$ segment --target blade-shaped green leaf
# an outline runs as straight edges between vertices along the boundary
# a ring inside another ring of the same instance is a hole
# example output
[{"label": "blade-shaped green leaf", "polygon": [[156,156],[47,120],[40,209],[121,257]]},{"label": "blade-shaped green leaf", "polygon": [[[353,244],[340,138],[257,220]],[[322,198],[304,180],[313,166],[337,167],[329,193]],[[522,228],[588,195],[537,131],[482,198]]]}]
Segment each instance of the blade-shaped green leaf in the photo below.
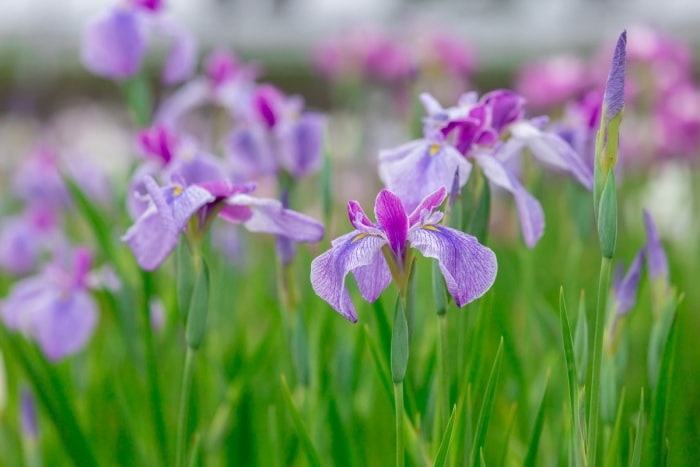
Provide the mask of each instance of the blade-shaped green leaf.
[{"label": "blade-shaped green leaf", "polygon": [[293,424],[301,443],[304,452],[310,465],[315,467],[319,467],[322,465],[317,452],[312,442],[309,434],[304,424],[300,414],[293,400],[284,375],[281,378],[283,400],[292,419]]},{"label": "blade-shaped green leaf", "polygon": [[501,338],[488,381],[483,401],[477,422],[474,439],[473,440],[470,459],[470,466],[475,466],[482,448],[484,444],[490,420],[493,403],[495,398],[496,388],[498,380],[503,353],[503,338]]},{"label": "blade-shaped green leaf", "polygon": [[622,434],[625,430],[623,428],[623,416],[626,388],[623,386],[620,396],[612,434],[608,448],[605,465],[610,466],[621,465],[622,440]]},{"label": "blade-shaped green leaf", "polygon": [[529,445],[523,465],[526,466],[533,466],[537,465],[536,461],[538,448],[544,422],[545,405],[549,384],[550,371],[548,369],[545,383],[545,387],[537,414],[534,425],[532,434]]},{"label": "blade-shaped green leaf", "polygon": [[453,406],[451,414],[444,432],[442,438],[438,452],[434,462],[434,467],[442,466],[446,465],[447,456],[448,454],[454,438],[454,432],[453,430],[456,413],[456,406]]},{"label": "blade-shaped green leaf", "polygon": [[378,377],[379,378],[385,394],[393,406],[394,402],[393,389],[392,383],[389,377],[389,370],[378,346],[376,342],[371,335],[368,326],[364,324],[363,329],[365,334],[365,338],[369,348],[371,357]]},{"label": "blade-shaped green leaf", "polygon": [[644,409],[645,411],[644,402],[644,388],[641,389],[640,406],[637,420],[634,446],[632,455],[631,466],[634,467],[640,467],[641,463],[642,452],[644,432]]}]

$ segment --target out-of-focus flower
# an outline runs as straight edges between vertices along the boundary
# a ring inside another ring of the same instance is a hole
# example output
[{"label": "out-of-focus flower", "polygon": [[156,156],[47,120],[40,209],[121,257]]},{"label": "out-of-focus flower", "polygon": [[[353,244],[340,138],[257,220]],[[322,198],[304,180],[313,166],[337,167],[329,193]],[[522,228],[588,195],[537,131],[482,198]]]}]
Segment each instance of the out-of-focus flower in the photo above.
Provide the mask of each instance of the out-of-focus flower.
[{"label": "out-of-focus flower", "polygon": [[66,207],[69,203],[69,195],[59,169],[59,156],[57,152],[47,146],[42,145],[35,150],[18,168],[12,179],[13,193],[24,201],[31,204],[39,204],[53,207],[58,210]]},{"label": "out-of-focus flower", "polygon": [[527,63],[520,72],[517,78],[516,90],[527,100],[528,104],[535,108],[544,109],[559,105],[580,95],[590,84],[587,65],[581,58],[571,55],[561,55]]},{"label": "out-of-focus flower", "polygon": [[147,270],[156,269],[167,257],[177,245],[180,233],[184,231],[191,219],[195,219],[192,235],[201,235],[209,226],[213,218],[217,215],[230,222],[241,223],[250,231],[283,235],[297,242],[315,242],[320,240],[324,233],[323,225],[311,218],[295,211],[284,209],[279,201],[271,199],[261,199],[253,197],[248,194],[254,190],[254,185],[233,185],[226,181],[211,182],[188,185],[182,177],[175,177],[172,184],[160,188],[153,178],[146,176],[143,181],[147,191],[148,207],[124,235],[123,240],[129,244],[140,266]]},{"label": "out-of-focus flower", "polygon": [[196,45],[194,37],[172,18],[162,12],[163,1],[130,0],[92,19],[86,26],[83,32],[81,48],[81,58],[84,66],[93,73],[99,76],[116,80],[124,80],[136,75],[141,67],[151,33],[155,32],[171,40],[171,45],[168,57],[162,71],[162,81],[167,84],[174,84],[188,78],[192,74],[196,61]]},{"label": "out-of-focus flower", "polygon": [[[544,232],[544,219],[540,203],[526,191],[505,163],[527,146],[537,159],[557,169],[569,172],[589,190],[592,186],[592,174],[590,169],[568,143],[555,133],[540,129],[546,122],[543,118],[524,119],[524,98],[510,91],[498,90],[484,95],[478,101],[475,93],[463,95],[456,107],[444,109],[432,96],[423,94],[421,98],[428,114],[425,120],[424,138],[392,150],[381,151],[379,173],[387,188],[397,193],[409,209],[414,208],[420,200],[436,187],[452,187],[455,170],[459,167],[459,189],[466,183],[472,162],[476,162],[490,181],[513,194],[520,214],[521,225],[526,245],[533,247]],[[465,159],[458,163],[457,154]]]},{"label": "out-of-focus flower", "polygon": [[667,92],[665,97],[658,105],[653,116],[653,121],[655,141],[655,146],[664,157],[683,157],[687,159],[695,159],[700,152],[700,89],[694,84],[689,82],[675,86]]},{"label": "out-of-focus flower", "polygon": [[648,271],[651,281],[661,281],[666,288],[670,285],[669,277],[669,272],[668,261],[656,227],[649,212],[644,210],[644,221],[647,238]]},{"label": "out-of-focus flower", "polygon": [[613,296],[613,313],[611,317],[612,324],[608,333],[608,338],[611,345],[616,338],[616,332],[619,321],[631,311],[635,304],[643,266],[649,245],[645,245],[637,254],[633,260],[626,274],[624,274],[624,267],[621,263],[616,270],[612,286]]},{"label": "out-of-focus flower", "polygon": [[0,303],[0,316],[8,329],[21,332],[37,341],[42,351],[49,360],[56,361],[78,352],[85,346],[92,335],[98,319],[97,307],[87,288],[86,280],[91,266],[91,255],[87,249],[78,248],[72,258],[72,264],[67,266],[58,259],[49,264],[37,275],[19,281],[12,287],[7,298]]},{"label": "out-of-focus flower", "polygon": [[416,249],[426,256],[437,260],[450,293],[458,306],[471,302],[485,293],[494,282],[497,270],[496,257],[492,251],[467,234],[438,224],[443,216],[441,212],[434,212],[443,202],[447,194],[445,188],[441,188],[428,196],[409,214],[397,195],[386,189],[381,191],[376,198],[375,211],[376,223],[370,221],[359,204],[353,200],[348,203],[348,216],[355,230],[332,241],[332,248],[313,260],[311,268],[311,281],[315,292],[343,316],[352,322],[358,321],[355,309],[345,284],[347,274],[352,272],[357,282],[362,297],[370,302],[374,302],[393,279],[404,282],[411,249]]},{"label": "out-of-focus flower", "polygon": [[21,425],[24,436],[32,440],[36,440],[38,436],[38,432],[36,408],[35,400],[33,395],[30,390],[23,386],[21,392],[20,413]]},{"label": "out-of-focus flower", "polygon": [[166,99],[156,113],[155,123],[173,128],[177,128],[180,124],[182,117],[197,108],[208,105],[212,105],[223,109],[234,118],[238,118],[247,111],[255,86],[255,81],[260,72],[258,66],[242,64],[234,55],[223,50],[214,50],[208,57],[204,64],[204,75],[191,80]]},{"label": "out-of-focus flower", "polygon": [[40,205],[28,207],[22,214],[9,218],[4,219],[0,228],[0,268],[14,275],[20,275],[25,274],[35,269],[44,254],[55,252],[60,248],[65,245],[65,241],[51,208]]},{"label": "out-of-focus flower", "polygon": [[247,178],[255,178],[285,171],[296,179],[300,178],[318,170],[322,159],[323,139],[326,121],[321,113],[303,111],[304,103],[300,96],[286,96],[272,85],[261,85],[255,91],[248,117],[244,123],[232,132],[229,138],[227,148],[234,172]]}]

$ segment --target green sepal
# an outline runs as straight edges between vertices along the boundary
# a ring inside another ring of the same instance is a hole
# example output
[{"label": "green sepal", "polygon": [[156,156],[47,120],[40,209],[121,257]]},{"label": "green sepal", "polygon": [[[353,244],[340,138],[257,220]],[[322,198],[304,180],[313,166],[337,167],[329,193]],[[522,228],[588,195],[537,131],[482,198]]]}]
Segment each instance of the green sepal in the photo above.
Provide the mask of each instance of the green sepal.
[{"label": "green sepal", "polygon": [[206,263],[202,258],[201,263],[201,270],[194,286],[187,316],[186,335],[185,334],[187,345],[192,349],[197,350],[202,342],[206,328],[206,322],[209,304],[209,271]]},{"label": "green sepal", "polygon": [[397,298],[391,344],[391,369],[392,379],[394,383],[399,383],[403,381],[406,373],[409,354],[409,334],[408,325],[401,298]]},{"label": "green sepal", "polygon": [[611,259],[614,254],[616,244],[617,232],[617,208],[616,187],[614,173],[610,171],[601,196],[598,212],[598,232],[601,251],[601,255],[605,258]]}]

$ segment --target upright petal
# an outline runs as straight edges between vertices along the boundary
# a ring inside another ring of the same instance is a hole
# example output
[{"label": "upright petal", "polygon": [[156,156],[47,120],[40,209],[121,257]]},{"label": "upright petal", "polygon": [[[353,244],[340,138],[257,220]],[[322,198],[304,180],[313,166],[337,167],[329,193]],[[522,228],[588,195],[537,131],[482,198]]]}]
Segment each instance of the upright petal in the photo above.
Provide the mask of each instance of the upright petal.
[{"label": "upright petal", "polygon": [[397,195],[386,189],[382,189],[378,195],[375,202],[375,216],[378,223],[384,231],[390,247],[400,261],[401,260],[405,247],[409,227],[407,214],[401,200]]},{"label": "upright petal", "polygon": [[[358,272],[359,282],[363,296],[375,299],[388,284],[379,265],[373,264],[379,261],[386,263],[381,256],[381,248],[386,244],[386,240],[380,237],[364,234],[358,231],[354,231],[335,240],[332,248],[313,260],[311,264],[311,281],[314,291],[344,317],[352,322],[358,321],[355,309],[345,284],[345,279],[348,273],[359,268],[366,268]],[[371,272],[380,274],[374,283],[371,282]]]},{"label": "upright petal", "polygon": [[542,208],[539,202],[531,195],[527,192],[514,175],[511,174],[502,163],[490,155],[486,154],[475,154],[475,158],[489,180],[496,185],[509,191],[513,194],[519,214],[523,236],[526,244],[529,248],[533,248],[544,232],[544,216]]},{"label": "upright petal", "polygon": [[446,187],[442,187],[425,197],[409,216],[409,227],[412,227],[419,223],[423,217],[423,212],[426,211],[430,214],[442,204],[447,194]]},{"label": "upright petal", "polygon": [[[266,199],[256,198],[246,194],[235,194],[224,201],[227,205],[245,207],[250,208],[250,217],[242,223],[247,229],[253,232],[269,233],[277,235],[281,235],[298,242],[316,242],[322,239],[324,234],[324,226],[313,218],[289,209],[285,209],[280,201],[273,199]],[[230,217],[225,217],[229,220],[234,220]]]},{"label": "upright petal", "polygon": [[521,121],[511,126],[511,131],[514,138],[523,141],[531,150],[534,156],[543,162],[555,168],[569,172],[585,187],[591,191],[593,187],[593,176],[592,169],[586,164],[581,156],[564,140],[559,135],[542,131],[525,121]]},{"label": "upright petal", "polygon": [[662,278],[667,284],[669,281],[669,272],[668,261],[659,235],[649,211],[644,210],[644,222],[646,231],[647,241],[646,247],[648,256],[648,265],[649,275],[652,280],[656,280],[658,278]]},{"label": "upright petal", "polygon": [[605,92],[603,100],[603,105],[605,109],[605,118],[608,122],[621,112],[624,106],[624,90],[626,62],[626,47],[627,41],[626,30],[619,37],[616,46],[611,67],[605,87]]},{"label": "upright petal", "polygon": [[454,148],[446,144],[441,145],[435,144],[429,140],[417,140],[390,150],[380,151],[379,160],[379,176],[387,188],[398,195],[408,210],[412,210],[428,195],[433,193],[441,187],[451,188],[455,173],[459,169],[459,185],[460,189],[466,182],[471,170],[471,164]]},{"label": "upright petal", "polygon": [[106,14],[98,17],[88,23],[83,33],[81,48],[81,59],[85,67],[93,73],[106,78],[121,80],[135,75],[139,71],[146,47],[146,26],[142,17],[136,10],[116,8]]},{"label": "upright petal", "polygon": [[226,150],[228,156],[231,161],[232,167],[236,174],[248,178],[255,178],[263,176],[275,174],[279,168],[279,164],[276,159],[270,138],[270,132],[261,125],[254,124],[244,127],[239,127],[233,131],[228,138]]},{"label": "upright petal", "polygon": [[326,119],[321,113],[305,112],[299,120],[279,128],[278,136],[280,145],[281,165],[292,175],[298,178],[312,173],[318,170],[322,161],[323,141]]},{"label": "upright petal", "polygon": [[460,307],[483,295],[494,283],[497,271],[497,263],[495,255],[492,250],[480,244],[476,238],[465,233],[443,226],[434,225],[412,230],[409,234],[409,240],[411,247],[418,249],[424,256],[437,259],[448,289],[456,304]]},{"label": "upright petal", "polygon": [[351,223],[355,228],[357,230],[364,233],[376,235],[381,235],[381,230],[377,228],[377,225],[370,220],[359,203],[356,201],[352,200],[348,202],[347,209],[349,219]]},{"label": "upright petal", "polygon": [[636,301],[637,292],[646,251],[644,247],[635,257],[627,273],[615,288],[616,318],[629,313]]}]

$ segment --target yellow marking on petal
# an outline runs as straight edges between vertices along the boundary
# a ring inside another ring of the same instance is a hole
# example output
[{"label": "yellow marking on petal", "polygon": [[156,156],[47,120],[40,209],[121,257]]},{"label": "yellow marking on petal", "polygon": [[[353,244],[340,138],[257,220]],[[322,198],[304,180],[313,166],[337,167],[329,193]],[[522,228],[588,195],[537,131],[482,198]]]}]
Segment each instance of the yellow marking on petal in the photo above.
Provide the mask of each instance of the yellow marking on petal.
[{"label": "yellow marking on petal", "polygon": [[433,225],[426,225],[422,227],[423,229],[435,231],[439,232],[440,230],[436,227]]},{"label": "yellow marking on petal", "polygon": [[176,196],[180,195],[183,191],[183,187],[178,185],[173,188],[173,195]]},{"label": "yellow marking on petal", "polygon": [[429,155],[432,156],[434,156],[441,148],[442,147],[438,144],[432,144],[430,147],[429,151]]},{"label": "yellow marking on petal", "polygon": [[369,234],[365,233],[361,233],[356,236],[356,237],[352,239],[352,242],[355,242],[361,239],[369,236]]}]

